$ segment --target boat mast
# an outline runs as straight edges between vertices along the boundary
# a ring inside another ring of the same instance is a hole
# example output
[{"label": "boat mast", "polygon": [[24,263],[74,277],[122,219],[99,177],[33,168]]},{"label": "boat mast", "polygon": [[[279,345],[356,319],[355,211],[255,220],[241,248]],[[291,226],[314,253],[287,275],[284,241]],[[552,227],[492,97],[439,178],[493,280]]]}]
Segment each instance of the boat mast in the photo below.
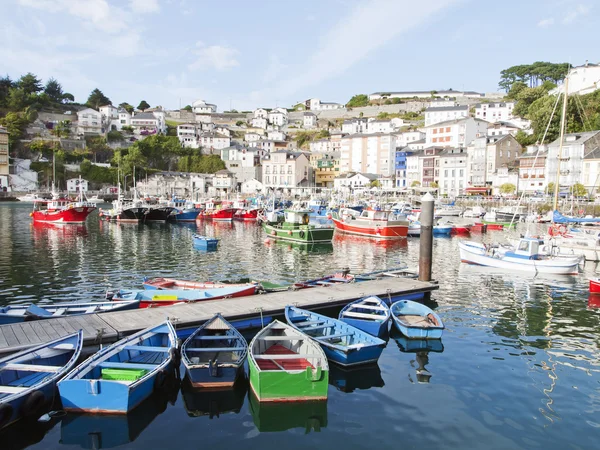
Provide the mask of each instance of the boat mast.
[{"label": "boat mast", "polygon": [[561,120],[560,131],[559,144],[559,148],[557,160],[557,167],[556,180],[554,188],[554,194],[553,209],[555,212],[558,208],[558,198],[560,179],[560,163],[562,156],[563,144],[565,127],[566,119],[566,115],[568,95],[568,75],[566,76],[564,86],[565,86]]}]

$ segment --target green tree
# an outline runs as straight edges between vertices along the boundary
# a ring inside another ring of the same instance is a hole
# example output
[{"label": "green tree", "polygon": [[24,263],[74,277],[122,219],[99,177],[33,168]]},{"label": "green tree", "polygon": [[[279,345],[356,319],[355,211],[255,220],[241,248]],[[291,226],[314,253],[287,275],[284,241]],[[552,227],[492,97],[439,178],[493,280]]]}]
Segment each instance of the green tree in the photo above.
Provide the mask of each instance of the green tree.
[{"label": "green tree", "polygon": [[113,153],[113,150],[108,146],[105,138],[101,136],[93,136],[86,138],[86,147],[89,152],[93,155],[93,162],[104,162],[108,161]]},{"label": "green tree", "polygon": [[411,187],[418,187],[422,184],[418,181],[416,180],[411,183]]},{"label": "green tree", "polygon": [[129,114],[133,113],[134,109],[134,107],[128,103],[126,102],[122,102],[124,103],[119,104],[119,107],[125,109]]},{"label": "green tree", "polygon": [[71,132],[71,122],[68,120],[63,120],[58,123],[54,129],[53,128],[52,134],[59,138],[67,138],[70,136]]},{"label": "green tree", "polygon": [[192,113],[193,109],[191,105],[187,105],[182,109],[187,111]]},{"label": "green tree", "polygon": [[107,133],[107,141],[110,142],[114,142],[123,141],[124,137],[122,133],[116,130],[113,130]]},{"label": "green tree", "polygon": [[17,82],[17,86],[23,90],[27,95],[35,94],[43,90],[43,86],[41,80],[30,72],[21,77]]},{"label": "green tree", "polygon": [[70,93],[66,92],[68,93],[64,93],[62,98],[62,102],[66,104],[74,102],[75,100],[74,96]]},{"label": "green tree", "polygon": [[527,89],[527,84],[521,81],[515,81],[511,86],[506,96],[507,99],[516,100],[518,95],[522,90]]},{"label": "green tree", "polygon": [[555,183],[550,181],[546,187],[546,191],[545,189],[546,194],[554,195],[555,187]]},{"label": "green tree", "polygon": [[54,78],[50,78],[47,82],[43,92],[50,98],[50,100],[57,103],[62,102],[64,93],[63,92],[61,84]]},{"label": "green tree", "polygon": [[144,111],[149,108],[150,108],[150,105],[144,100],[142,100],[138,106],[137,109],[143,111]]},{"label": "green tree", "polygon": [[6,101],[8,107],[11,111],[16,112],[22,110],[29,105],[30,97],[22,88],[14,87],[9,89],[8,97]]},{"label": "green tree", "polygon": [[352,107],[350,108],[368,106],[369,104],[369,99],[367,95],[363,94],[359,94],[353,96],[346,105],[346,107]]},{"label": "green tree", "polygon": [[90,94],[86,103],[88,107],[98,110],[100,106],[111,104],[110,99],[103,94],[97,87]]},{"label": "green tree", "polygon": [[516,191],[516,187],[514,184],[510,183],[505,183],[500,186],[500,193],[505,194],[511,194],[515,192]]},{"label": "green tree", "polygon": [[236,126],[238,127],[242,127],[241,126],[245,125],[245,122],[241,120],[239,120],[236,122]]},{"label": "green tree", "polygon": [[429,186],[432,188],[438,189],[439,188],[439,184],[437,182],[433,181],[434,182],[431,182]]},{"label": "green tree", "polygon": [[134,167],[141,168],[145,168],[148,166],[148,162],[147,158],[143,155],[142,150],[137,146],[135,145],[128,148],[127,154],[123,157],[123,165],[121,168],[124,174],[133,173]]},{"label": "green tree", "polygon": [[571,188],[571,192],[573,196],[578,197],[586,197],[589,195],[588,194],[587,190],[583,184],[579,183],[575,183]]},{"label": "green tree", "polygon": [[315,136],[315,139],[323,139],[328,138],[330,137],[330,133],[329,130],[325,129],[321,129]]},{"label": "green tree", "polygon": [[6,76],[0,79],[0,107],[4,107],[7,106],[8,98],[10,89],[14,87],[14,83],[7,74]]},{"label": "green tree", "polygon": [[9,134],[9,144],[12,146],[16,144],[25,134],[25,130],[29,122],[29,121],[25,114],[20,112],[10,112],[6,114],[6,116],[0,119],[0,125],[3,125],[7,130]]},{"label": "green tree", "polygon": [[569,63],[552,63],[539,61],[532,64],[513,66],[501,71],[499,86],[508,93],[515,82],[520,82],[524,83],[530,87],[536,87],[547,81],[557,84],[564,79],[568,71],[569,67]]}]

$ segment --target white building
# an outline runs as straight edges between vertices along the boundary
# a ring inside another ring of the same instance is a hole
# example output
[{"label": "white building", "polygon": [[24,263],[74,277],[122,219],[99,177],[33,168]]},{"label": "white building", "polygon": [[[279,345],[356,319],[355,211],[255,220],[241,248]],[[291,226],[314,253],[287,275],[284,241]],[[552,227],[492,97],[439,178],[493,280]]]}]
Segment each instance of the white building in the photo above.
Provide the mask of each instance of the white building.
[{"label": "white building", "polygon": [[322,102],[317,98],[312,98],[305,101],[305,105],[308,110],[314,110],[318,111],[323,110],[331,110],[340,109],[344,108],[344,105],[338,103],[328,102]]},{"label": "white building", "polygon": [[253,118],[259,118],[268,119],[268,112],[266,109],[262,108],[257,108],[257,109],[253,111]]},{"label": "white building", "polygon": [[465,189],[468,185],[469,175],[468,173],[467,152],[466,148],[457,148],[453,149],[447,149],[440,153],[439,158],[439,192],[443,195],[447,195],[451,197],[455,197],[463,194]]},{"label": "white building", "polygon": [[438,123],[431,125],[425,127],[426,135],[426,148],[431,146],[448,147],[465,147],[478,136],[487,136],[487,128],[489,123],[480,119],[476,119],[469,117],[465,118]]},{"label": "white building", "polygon": [[[600,148],[600,131],[592,131],[578,133],[566,134],[564,138],[562,152],[560,160],[560,165],[558,168],[558,157],[560,145],[560,138],[548,145],[548,154],[546,162],[546,179],[548,183],[556,183],[557,177],[557,169],[560,168],[560,173],[559,182],[560,186],[569,187],[577,183],[583,183],[583,165],[584,157]],[[588,180],[588,185],[593,181]]]},{"label": "white building", "polygon": [[394,174],[395,166],[396,136],[393,134],[356,134],[346,136],[341,139],[340,160],[340,173],[353,172],[372,173],[377,175],[390,176]]},{"label": "white building", "polygon": [[411,141],[412,142],[408,142],[407,147],[408,147],[412,150],[423,150],[426,146],[426,140],[424,137],[423,139]]},{"label": "white building", "polygon": [[487,136],[497,136],[501,135],[510,134],[514,136],[522,129],[515,125],[510,122],[498,121],[500,122],[491,123],[488,127]]},{"label": "white building", "polygon": [[312,178],[312,169],[309,159],[304,152],[275,151],[264,156],[262,163],[262,180],[265,188],[271,188],[275,189],[282,188],[292,188],[298,186],[302,183],[308,183]]},{"label": "white building", "polygon": [[66,183],[67,185],[67,191],[70,193],[87,192],[88,190],[88,181],[84,179],[74,178],[70,179],[68,179]]},{"label": "white building", "polygon": [[[11,189],[6,189],[11,191],[24,192],[41,189],[38,185],[38,173],[30,168],[32,160],[28,159],[24,159],[12,158],[12,169],[13,173],[8,176]],[[3,179],[2,188],[6,187],[6,181],[3,175]],[[49,185],[45,187],[49,190]]]},{"label": "white building", "polygon": [[117,130],[122,130],[123,126],[127,126],[127,127],[131,126],[131,118],[132,118],[131,114],[127,111],[122,108],[118,110],[118,121]]},{"label": "white building", "polygon": [[364,134],[368,133],[368,129],[369,127],[367,118],[356,118],[352,119],[345,120],[342,124],[342,132],[346,134]]},{"label": "white building", "polygon": [[270,124],[278,126],[284,126],[288,121],[288,116],[287,111],[283,108],[276,108],[268,113],[268,120]]},{"label": "white building", "polygon": [[457,105],[455,101],[450,98],[446,97],[444,98],[435,98],[430,101],[429,106],[429,107],[433,108],[446,107],[453,107]]},{"label": "white building", "polygon": [[475,107],[475,118],[487,121],[493,123],[503,121],[505,122],[513,119],[513,111],[515,104],[514,102],[498,102],[494,103],[478,103]]},{"label": "white building", "polygon": [[208,132],[200,134],[199,139],[201,147],[211,154],[218,150],[220,150],[231,146],[231,139],[227,136],[212,132]]},{"label": "white building", "polygon": [[200,146],[198,139],[198,130],[195,124],[186,123],[188,124],[181,124],[177,126],[177,135],[181,144],[185,147],[192,148],[199,148]]},{"label": "white building", "polygon": [[317,125],[317,118],[315,114],[308,112],[304,112],[303,117],[303,128],[307,129],[311,129],[316,127]]},{"label": "white building", "polygon": [[87,108],[77,112],[77,126],[76,131],[78,135],[98,135],[103,133],[104,131],[102,127],[102,114],[96,110],[89,108]]},{"label": "white building", "polygon": [[378,180],[378,175],[369,173],[363,173],[350,172],[342,174],[334,179],[334,189],[339,190],[346,190],[355,189],[362,190],[370,188],[372,182]]},{"label": "white building", "polygon": [[131,125],[133,128],[135,133],[144,135],[153,134],[157,134],[159,131],[159,120],[153,113],[147,112],[143,112],[141,113],[136,113],[131,119]]},{"label": "white building", "polygon": [[409,131],[398,133],[396,133],[397,147],[402,148],[408,146],[409,143],[416,141],[425,140],[426,134],[420,131],[417,130],[413,131]]},{"label": "white building", "polygon": [[213,126],[210,131],[214,131],[215,132],[226,136],[231,137],[231,133],[230,129],[226,126],[222,125],[214,126],[214,123]]},{"label": "white building", "polygon": [[263,183],[256,179],[251,179],[242,182],[240,190],[242,194],[255,194],[263,191],[264,187]]},{"label": "white building", "polygon": [[226,169],[223,169],[216,172],[213,177],[213,187],[220,191],[227,192],[232,192],[236,190],[237,186],[237,179],[233,173]]},{"label": "white building", "polygon": [[253,127],[257,128],[266,129],[267,127],[267,119],[263,117],[254,117],[251,122],[252,126]]},{"label": "white building", "polygon": [[199,114],[211,114],[216,112],[217,111],[217,107],[215,104],[211,104],[206,102],[205,101],[200,99],[201,100],[197,100],[191,105],[194,113]]},{"label": "white building", "polygon": [[417,181],[422,186],[422,176],[421,176],[423,167],[422,166],[423,158],[420,157],[424,154],[422,150],[418,151],[414,151],[406,156],[406,183],[408,187],[412,187]]},{"label": "white building", "polygon": [[516,165],[521,153],[522,148],[516,139],[510,134],[505,135],[489,136],[481,136],[473,140],[467,148],[469,169],[469,182],[472,187],[481,187],[490,186],[496,176],[499,168]]},{"label": "white building", "polygon": [[112,104],[108,104],[110,105],[106,105],[99,107],[99,111],[102,115],[107,121],[110,121],[114,119],[118,119],[118,108],[113,106]]},{"label": "white building", "polygon": [[434,107],[427,108],[424,113],[425,121],[425,126],[433,125],[434,124],[457,119],[468,117],[469,113],[469,108],[467,105],[463,106],[457,105],[452,106]]},{"label": "white building", "polygon": [[278,130],[272,129],[274,130],[269,130],[267,133],[267,139],[271,140],[280,141],[285,141],[287,136],[285,132]]},{"label": "white building", "polygon": [[[590,93],[600,89],[600,64],[591,64],[586,61],[584,65],[571,68],[568,74],[569,79],[568,94],[577,94],[582,95]],[[549,93],[553,95],[564,92],[564,85],[560,85]]]},{"label": "white building", "polygon": [[244,140],[249,143],[254,143],[260,140],[261,139],[261,135],[255,132],[246,132],[244,136]]},{"label": "white building", "polygon": [[371,134],[374,133],[390,133],[395,129],[390,120],[381,120],[369,119],[368,124],[367,123],[368,128],[367,133]]}]

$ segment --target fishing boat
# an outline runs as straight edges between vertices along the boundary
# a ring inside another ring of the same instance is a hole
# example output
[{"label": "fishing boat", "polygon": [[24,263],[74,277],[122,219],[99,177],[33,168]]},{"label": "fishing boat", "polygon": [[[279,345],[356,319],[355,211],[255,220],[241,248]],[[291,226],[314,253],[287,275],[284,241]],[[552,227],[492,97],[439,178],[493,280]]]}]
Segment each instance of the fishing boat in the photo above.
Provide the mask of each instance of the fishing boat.
[{"label": "fishing boat", "polygon": [[591,278],[589,281],[589,288],[590,294],[600,294],[600,278]]},{"label": "fishing boat", "polygon": [[112,209],[100,209],[99,214],[100,218],[106,221],[112,222],[129,223],[143,223],[146,216],[147,207],[143,206],[142,202],[135,198],[129,202],[125,200],[119,192],[118,198],[112,202]]},{"label": "fishing boat", "polygon": [[16,197],[18,201],[26,203],[32,203],[45,200],[42,196],[37,194],[38,193],[29,193],[22,196],[20,196]]},{"label": "fishing boat", "polygon": [[247,284],[239,286],[209,289],[184,289],[158,290],[120,290],[112,295],[112,300],[138,300],[140,303],[140,308],[167,306],[179,303],[185,303],[247,296],[256,294],[256,284]]},{"label": "fishing boat", "polygon": [[199,221],[207,220],[212,221],[231,222],[236,211],[236,209],[232,207],[223,205],[218,202],[208,201],[210,202],[205,203],[204,209],[198,214],[197,219]]},{"label": "fishing boat", "polygon": [[292,402],[327,399],[329,365],[325,354],[319,345],[305,334],[280,321],[276,320],[258,332],[249,345],[248,367],[251,389],[259,402]]},{"label": "fishing boat", "polygon": [[301,243],[308,243],[331,242],[335,229],[329,225],[310,224],[310,216],[311,210],[284,210],[284,222],[263,222],[262,226],[264,230],[268,235],[272,239],[289,241]]},{"label": "fishing boat", "polygon": [[432,310],[423,304],[409,300],[401,300],[391,305],[390,310],[393,321],[397,329],[405,336],[410,339],[441,339],[444,328],[444,325],[440,317]]},{"label": "fishing boat", "polygon": [[210,237],[194,234],[193,237],[193,243],[194,247],[205,250],[216,250],[219,240],[215,238],[208,238]]},{"label": "fishing boat", "polygon": [[0,359],[0,429],[22,418],[37,419],[46,405],[51,403],[55,395],[57,381],[75,365],[80,355],[83,341],[81,331],[66,336]]},{"label": "fishing boat", "polygon": [[405,215],[396,213],[392,210],[384,210],[377,208],[368,208],[359,213],[357,211],[347,208],[342,208],[336,218],[332,217],[336,230],[344,233],[365,236],[380,239],[398,239],[405,238],[408,234],[409,222]]},{"label": "fishing boat", "polygon": [[257,221],[262,208],[252,207],[244,207],[246,208],[237,209],[233,217],[233,220],[252,222]]},{"label": "fishing boat", "polygon": [[454,225],[450,224],[440,224],[438,223],[432,227],[433,236],[450,236],[454,227]]},{"label": "fishing boat", "polygon": [[172,289],[183,290],[225,288],[230,287],[247,286],[249,283],[235,283],[205,282],[199,282],[159,277],[157,278],[144,278],[143,285],[144,289],[149,290],[168,290]]},{"label": "fishing boat", "polygon": [[154,222],[165,223],[167,222],[175,208],[168,206],[143,204],[142,206],[146,208],[144,212],[144,217],[143,221],[146,223]]},{"label": "fishing boat", "polygon": [[176,332],[168,320],[159,325],[143,330],[102,349],[69,372],[58,384],[61,401],[65,411],[105,414],[124,414],[132,410],[155,391],[164,388],[175,367],[179,364]]},{"label": "fishing boat", "polygon": [[65,223],[73,224],[84,223],[90,214],[97,209],[94,204],[84,201],[80,193],[79,199],[76,201],[66,198],[61,197],[55,194],[51,200],[47,201],[36,201],[31,216],[34,222],[42,222]]},{"label": "fishing boat", "polygon": [[17,305],[8,305],[0,308],[0,325],[35,320],[76,315],[91,314],[112,311],[121,311],[135,309],[139,308],[139,301],[134,300],[128,301],[116,301],[98,302],[76,303],[61,303],[45,305],[41,306],[33,304]]},{"label": "fishing boat", "polygon": [[174,208],[171,212],[168,218],[168,221],[177,223],[184,222],[195,222],[199,213],[200,213],[201,209],[197,207],[194,203],[188,200],[174,199],[168,205]]},{"label": "fishing boat", "polygon": [[383,340],[362,331],[342,321],[292,306],[286,306],[285,311],[286,321],[293,327],[309,336],[321,345],[328,359],[343,366],[350,366],[377,362],[386,344]]},{"label": "fishing boat", "polygon": [[554,256],[540,253],[540,245],[544,244],[538,239],[525,237],[520,239],[517,246],[489,246],[478,242],[461,240],[459,244],[460,257],[462,262],[484,266],[513,270],[531,273],[538,273],[572,275],[578,274],[578,267],[582,258],[578,256]]},{"label": "fishing boat", "polygon": [[339,313],[339,320],[374,336],[381,337],[387,333],[390,319],[390,311],[388,305],[377,296],[370,296],[355,301],[345,306]]},{"label": "fishing boat", "polygon": [[421,233],[421,226],[420,222],[415,221],[411,221],[409,224],[408,228],[407,235],[411,237],[419,237]]},{"label": "fishing boat", "polygon": [[193,387],[210,388],[225,388],[232,387],[243,370],[243,366],[248,352],[248,344],[241,334],[219,314],[215,316],[206,322],[189,336],[184,343],[181,350],[183,363],[185,367],[187,376]]},{"label": "fishing boat", "polygon": [[451,231],[451,235],[469,235],[471,231],[471,226],[457,225],[455,223]]}]

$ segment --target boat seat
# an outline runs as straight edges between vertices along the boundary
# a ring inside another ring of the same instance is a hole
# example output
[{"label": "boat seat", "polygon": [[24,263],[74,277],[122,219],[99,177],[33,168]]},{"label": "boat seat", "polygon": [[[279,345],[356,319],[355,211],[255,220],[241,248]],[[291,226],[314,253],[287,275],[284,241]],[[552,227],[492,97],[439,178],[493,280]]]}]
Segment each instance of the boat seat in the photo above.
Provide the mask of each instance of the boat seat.
[{"label": "boat seat", "polygon": [[342,313],[342,317],[356,318],[373,320],[377,320],[385,318],[385,316],[383,315],[371,314],[354,312],[348,311],[346,311]]},{"label": "boat seat", "polygon": [[323,325],[311,327],[302,327],[302,330],[306,332],[315,330],[331,328],[335,327],[334,323],[329,325]]},{"label": "boat seat", "polygon": [[297,354],[270,354],[254,355],[254,360],[273,360],[296,359],[317,358],[322,358],[322,356],[317,354]]},{"label": "boat seat", "polygon": [[299,326],[323,324],[327,322],[326,321],[320,320],[316,320],[314,321],[302,321],[294,322],[295,325]]},{"label": "boat seat", "polygon": [[209,335],[207,336],[197,336],[192,339],[195,340],[213,340],[232,339],[240,339],[236,336],[232,335],[223,335],[219,336]]},{"label": "boat seat", "polygon": [[29,389],[28,387],[24,387],[6,386],[0,386],[0,393],[5,394],[15,394],[20,393],[27,389]]},{"label": "boat seat", "polygon": [[65,308],[57,308],[52,315],[57,316],[63,316],[67,309]]},{"label": "boat seat", "polygon": [[138,363],[116,362],[105,361],[96,365],[96,367],[105,368],[133,369],[137,369],[152,370],[156,369],[158,364],[146,364]]},{"label": "boat seat", "polygon": [[199,348],[189,347],[185,349],[188,352],[219,352],[224,351],[222,352],[231,351],[241,351],[246,349],[246,347],[213,347]]},{"label": "boat seat", "polygon": [[325,286],[329,286],[335,284],[335,283],[328,281],[318,281],[313,284],[316,284]]},{"label": "boat seat", "polygon": [[349,309],[358,309],[362,308],[365,309],[381,311],[386,311],[384,310],[388,309],[380,306],[367,305],[361,304],[354,304],[349,306]]},{"label": "boat seat", "polygon": [[347,333],[341,333],[324,336],[322,336],[314,337],[315,340],[326,340],[338,338],[347,336],[351,336],[354,335],[354,332],[351,332]]},{"label": "boat seat", "polygon": [[53,373],[58,371],[63,368],[60,366],[38,365],[18,363],[8,363],[0,368],[0,370],[13,370],[35,372],[44,372]]},{"label": "boat seat", "polygon": [[99,308],[97,307],[99,306],[95,305],[87,308],[84,312],[86,314],[92,313],[96,311]]},{"label": "boat seat", "polygon": [[256,340],[266,341],[270,341],[289,340],[304,340],[305,338],[304,336],[300,335],[285,335],[283,336],[270,336],[260,337]]},{"label": "boat seat", "polygon": [[135,350],[139,351],[158,352],[169,352],[170,347],[145,346],[141,345],[129,345],[122,348],[125,350]]}]

